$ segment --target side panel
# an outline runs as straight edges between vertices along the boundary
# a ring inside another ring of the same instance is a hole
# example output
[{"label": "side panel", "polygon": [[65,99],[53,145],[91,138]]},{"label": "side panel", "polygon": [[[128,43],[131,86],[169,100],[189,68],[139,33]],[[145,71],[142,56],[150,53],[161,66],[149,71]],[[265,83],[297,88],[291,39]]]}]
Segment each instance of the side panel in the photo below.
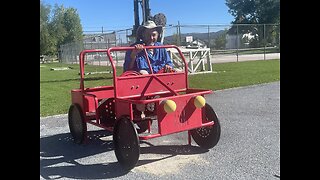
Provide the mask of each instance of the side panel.
[{"label": "side panel", "polygon": [[84,110],[83,103],[83,99],[82,94],[80,89],[74,89],[76,90],[71,90],[71,98],[72,104],[79,104],[81,108],[83,111],[84,112],[85,112]]},{"label": "side panel", "polygon": [[115,109],[116,117],[118,120],[121,116],[125,115],[130,117],[131,120],[132,117],[131,111],[132,113],[132,111],[130,103],[117,100],[116,98],[115,101]]},{"label": "side panel", "polygon": [[[139,75],[141,76],[119,77],[117,79],[117,85],[116,89],[118,98],[119,97],[124,97],[141,96],[142,92],[144,94],[156,94],[160,92],[161,93],[170,92],[168,88],[167,88],[162,84],[155,78],[152,77],[152,75]],[[185,90],[186,88],[185,74],[183,73],[163,73],[165,74],[157,75],[157,76],[160,80],[162,82],[167,86],[173,90]]]},{"label": "side panel", "polygon": [[202,109],[204,108],[196,108],[193,102],[194,97],[195,96],[192,95],[188,96],[167,98],[173,100],[176,104],[176,111],[168,114],[164,111],[163,106],[162,104],[158,104],[157,110],[159,125],[159,133],[162,135],[170,134],[173,133],[187,130],[199,127],[201,127],[202,123]]},{"label": "side panel", "polygon": [[84,96],[80,89],[75,89],[71,91],[72,104],[73,103],[75,103],[79,104],[84,113],[89,112],[95,112],[95,101],[94,97],[95,97],[99,100],[109,98],[113,98],[114,96],[114,91],[113,87],[97,87],[93,88],[87,88],[85,91],[86,96],[85,94]]}]

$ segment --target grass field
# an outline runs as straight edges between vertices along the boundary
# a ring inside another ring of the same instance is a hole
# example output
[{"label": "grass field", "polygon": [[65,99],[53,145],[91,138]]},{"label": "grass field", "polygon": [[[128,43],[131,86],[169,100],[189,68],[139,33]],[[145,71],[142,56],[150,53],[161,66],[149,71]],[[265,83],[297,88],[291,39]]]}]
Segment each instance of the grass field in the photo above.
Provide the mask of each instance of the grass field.
[{"label": "grass field", "polygon": [[[217,90],[263,83],[276,81],[280,81],[280,60],[259,60],[257,61],[236,62],[213,64],[214,73],[199,74],[191,75],[189,77],[189,87]],[[71,89],[79,88],[79,65],[74,64],[48,63],[46,64],[40,64],[40,117],[42,117],[59,114],[67,114],[71,102],[71,98],[70,93]],[[95,74],[93,73],[86,76],[85,87],[92,87],[104,85],[112,85],[112,73],[99,73]],[[94,72],[109,71],[111,70],[104,66],[98,66],[86,65],[86,72]],[[69,70],[59,70],[59,68],[65,68],[69,66]],[[118,67],[117,72],[121,72],[123,67]],[[52,70],[53,67],[57,70]]]}]

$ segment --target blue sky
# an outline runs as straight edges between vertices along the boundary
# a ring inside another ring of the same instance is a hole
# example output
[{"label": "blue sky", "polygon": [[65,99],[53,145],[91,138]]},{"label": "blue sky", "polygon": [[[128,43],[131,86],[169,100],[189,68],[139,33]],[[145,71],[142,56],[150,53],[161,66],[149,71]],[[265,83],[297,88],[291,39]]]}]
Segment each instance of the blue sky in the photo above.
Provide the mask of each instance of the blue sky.
[{"label": "blue sky", "polygon": [[[62,5],[67,8],[73,7],[77,10],[80,17],[82,26],[84,31],[92,31],[100,29],[102,27],[106,30],[117,30],[131,28],[134,24],[134,19],[133,0],[41,0],[46,4],[54,6],[54,4]],[[234,18],[228,12],[228,8],[225,4],[225,0],[188,0],[186,1],[182,0],[149,0],[149,4],[151,11],[151,15],[154,15],[158,13],[164,13],[167,19],[167,24],[177,25],[178,21],[179,21],[181,25],[214,25],[218,24],[229,25]],[[140,21],[142,20],[142,16],[140,14]]]}]

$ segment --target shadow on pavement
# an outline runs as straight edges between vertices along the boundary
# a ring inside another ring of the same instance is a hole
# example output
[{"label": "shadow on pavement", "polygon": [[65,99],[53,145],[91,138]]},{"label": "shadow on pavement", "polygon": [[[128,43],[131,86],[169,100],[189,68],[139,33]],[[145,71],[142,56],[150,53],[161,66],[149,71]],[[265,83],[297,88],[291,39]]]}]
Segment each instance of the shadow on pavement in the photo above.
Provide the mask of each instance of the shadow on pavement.
[{"label": "shadow on pavement", "polygon": [[[70,133],[61,134],[40,138],[40,174],[43,179],[58,179],[62,178],[81,179],[102,179],[119,177],[129,173],[126,171],[122,170],[118,162],[107,163],[99,162],[98,163],[82,164],[76,161],[79,159],[88,157],[114,150],[112,140],[104,141],[100,139],[102,137],[111,136],[111,140],[113,135],[104,130],[100,130],[96,131],[88,131],[88,141],[86,144],[80,145],[74,143]],[[170,158],[177,155],[188,155],[204,153],[208,151],[197,146],[181,145],[154,145],[145,141],[140,141],[140,144],[146,143],[148,147],[140,147],[140,154],[167,154],[171,156],[157,159],[145,160],[139,160],[136,166],[139,166],[164,159]]]},{"label": "shadow on pavement", "polygon": [[121,169],[117,162],[104,164],[105,163],[87,164],[82,164],[77,162],[76,160],[79,159],[92,156],[110,151],[113,151],[113,146],[112,141],[101,141],[100,137],[110,136],[111,134],[104,130],[100,130],[98,131],[88,131],[88,141],[86,144],[80,145],[74,143],[70,133],[61,134],[45,137],[40,138],[40,174],[43,178],[48,179],[70,178],[79,179],[101,179],[117,177],[126,174],[127,172],[121,170]]},{"label": "shadow on pavement", "polygon": [[168,156],[156,159],[148,160],[139,160],[137,164],[136,163],[136,167],[140,166],[157,161],[166,159],[171,158],[178,155],[188,155],[199,154],[204,153],[210,151],[206,149],[203,149],[197,146],[183,145],[154,145],[148,142],[144,141],[140,141],[140,145],[144,143],[148,145],[148,147],[140,147],[140,154],[151,154],[170,155]]}]

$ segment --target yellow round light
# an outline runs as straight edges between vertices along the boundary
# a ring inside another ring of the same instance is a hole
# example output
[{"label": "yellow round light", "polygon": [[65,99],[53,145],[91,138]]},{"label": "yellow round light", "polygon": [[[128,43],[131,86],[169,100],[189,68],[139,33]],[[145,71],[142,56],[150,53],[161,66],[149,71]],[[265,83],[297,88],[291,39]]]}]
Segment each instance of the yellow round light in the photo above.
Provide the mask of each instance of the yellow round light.
[{"label": "yellow round light", "polygon": [[171,113],[175,111],[176,109],[176,103],[172,100],[165,100],[163,103],[164,111],[167,113]]},{"label": "yellow round light", "polygon": [[194,100],[194,104],[197,108],[201,108],[205,106],[206,102],[203,96],[196,96]]}]

